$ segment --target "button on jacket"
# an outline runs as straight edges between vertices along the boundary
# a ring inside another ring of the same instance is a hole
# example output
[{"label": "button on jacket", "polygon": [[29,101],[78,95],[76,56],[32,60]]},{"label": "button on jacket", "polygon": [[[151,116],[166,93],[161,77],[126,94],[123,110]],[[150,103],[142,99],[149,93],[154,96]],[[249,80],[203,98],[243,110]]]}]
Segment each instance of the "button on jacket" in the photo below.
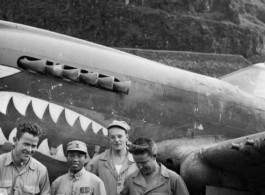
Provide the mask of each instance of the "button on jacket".
[{"label": "button on jacket", "polygon": [[131,174],[125,181],[124,188],[121,193],[121,195],[155,195],[153,194],[162,195],[189,195],[189,193],[184,182],[180,176],[176,173],[172,171],[167,169],[166,167],[161,164],[160,165],[160,169],[159,173],[155,179],[151,180],[151,182],[148,186],[140,170],[138,170]]},{"label": "button on jacket", "polygon": [[106,193],[104,185],[102,180],[96,176],[94,174],[90,173],[83,168],[80,172],[74,175],[70,173],[70,172],[58,178],[52,183],[51,190],[51,194],[54,195],[106,195]]},{"label": "button on jacket", "polygon": [[111,160],[111,149],[109,149],[99,155],[95,156],[88,164],[86,168],[87,168],[87,170],[95,174],[103,180],[108,195],[118,195],[123,188],[123,185],[126,177],[133,172],[138,169],[135,162],[134,161],[132,156],[133,155],[128,152],[127,158],[123,163],[120,173],[121,174],[118,174]]},{"label": "button on jacket", "polygon": [[12,154],[12,150],[11,152],[0,155],[0,189],[3,189],[7,191],[8,195],[20,195],[39,194],[43,195],[50,194],[50,185],[47,171],[46,167],[39,162],[35,159],[31,157],[25,168],[20,172],[16,169],[15,163],[14,165]]}]

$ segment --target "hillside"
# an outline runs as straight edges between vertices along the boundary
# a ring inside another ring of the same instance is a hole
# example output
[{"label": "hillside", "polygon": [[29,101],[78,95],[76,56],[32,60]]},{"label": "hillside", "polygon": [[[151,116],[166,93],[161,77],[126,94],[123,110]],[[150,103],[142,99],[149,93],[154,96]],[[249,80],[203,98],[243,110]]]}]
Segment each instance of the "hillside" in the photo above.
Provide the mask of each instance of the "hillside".
[{"label": "hillside", "polygon": [[242,55],[250,61],[254,63],[264,61],[265,57],[264,41],[265,29],[265,0],[103,0],[26,0],[1,0],[0,13],[0,19],[29,25],[69,35],[111,47],[132,48],[159,50],[189,51],[211,53],[234,54]]}]

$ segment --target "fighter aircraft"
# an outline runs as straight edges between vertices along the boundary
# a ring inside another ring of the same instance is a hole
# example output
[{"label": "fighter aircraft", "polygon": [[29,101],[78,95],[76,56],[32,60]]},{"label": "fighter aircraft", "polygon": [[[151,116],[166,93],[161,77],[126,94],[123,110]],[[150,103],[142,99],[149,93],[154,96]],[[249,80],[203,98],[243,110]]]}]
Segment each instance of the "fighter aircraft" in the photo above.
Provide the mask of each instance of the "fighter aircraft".
[{"label": "fighter aircraft", "polygon": [[140,137],[152,137],[158,145],[158,160],[171,169],[181,174],[191,194],[260,194],[265,192],[265,141],[265,67],[263,63],[254,65],[222,77],[218,79],[205,76],[161,64],[120,51],[75,38],[15,23],[0,21],[0,153],[10,151],[13,147],[13,138],[16,132],[16,125],[22,121],[28,120],[37,122],[45,132],[38,145],[38,152],[33,156],[47,166],[51,181],[68,170],[64,154],[66,145],[70,140],[80,140],[87,143],[90,159],[99,147],[101,152],[108,148],[107,132],[106,127],[113,120],[125,120],[131,126],[130,140]]}]

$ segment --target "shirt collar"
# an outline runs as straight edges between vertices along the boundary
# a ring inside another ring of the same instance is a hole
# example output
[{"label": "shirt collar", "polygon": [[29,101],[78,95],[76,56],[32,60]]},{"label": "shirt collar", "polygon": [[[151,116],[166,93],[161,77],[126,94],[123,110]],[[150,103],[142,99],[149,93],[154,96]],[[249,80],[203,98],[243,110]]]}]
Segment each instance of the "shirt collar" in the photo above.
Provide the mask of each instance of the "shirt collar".
[{"label": "shirt collar", "polygon": [[68,172],[69,179],[72,180],[72,179],[79,180],[83,174],[84,174],[85,170],[83,167],[78,173],[74,174],[70,172],[70,169]]},{"label": "shirt collar", "polygon": [[35,170],[36,169],[36,165],[37,164],[33,163],[33,159],[31,156],[27,165],[27,167],[28,165],[30,169]]},{"label": "shirt collar", "polygon": [[158,163],[160,167],[160,174],[164,177],[169,178],[169,173],[167,169],[163,164],[159,163]]},{"label": "shirt collar", "polygon": [[[113,149],[109,148],[111,149],[106,150],[102,155],[100,158],[101,160],[105,160],[106,161],[110,159],[111,157],[111,150]],[[127,152],[127,158],[130,162],[134,162],[134,161],[133,157],[131,153]]]},{"label": "shirt collar", "polygon": [[[15,163],[13,159],[13,150],[8,153],[7,154],[5,165],[6,166],[10,165],[12,162],[15,166]],[[28,166],[30,169],[35,170],[35,167],[31,157],[30,158],[26,166]]]},{"label": "shirt collar", "polygon": [[128,157],[127,157],[129,161],[134,162],[133,155],[132,154],[128,152]]}]

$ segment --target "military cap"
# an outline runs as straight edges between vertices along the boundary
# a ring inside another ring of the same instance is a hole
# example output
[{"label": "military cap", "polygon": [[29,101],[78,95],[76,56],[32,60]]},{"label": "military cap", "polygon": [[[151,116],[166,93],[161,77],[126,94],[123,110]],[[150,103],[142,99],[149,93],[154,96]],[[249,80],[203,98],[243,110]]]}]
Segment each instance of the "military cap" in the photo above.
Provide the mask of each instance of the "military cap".
[{"label": "military cap", "polygon": [[107,129],[109,130],[110,128],[115,127],[119,127],[123,129],[128,133],[129,129],[130,131],[130,126],[124,121],[120,121],[114,120],[108,127]]},{"label": "military cap", "polygon": [[87,149],[87,147],[85,143],[80,141],[72,141],[71,143],[70,141],[67,145],[67,151],[65,152],[72,151],[80,151],[86,153],[86,155],[88,154]]}]

